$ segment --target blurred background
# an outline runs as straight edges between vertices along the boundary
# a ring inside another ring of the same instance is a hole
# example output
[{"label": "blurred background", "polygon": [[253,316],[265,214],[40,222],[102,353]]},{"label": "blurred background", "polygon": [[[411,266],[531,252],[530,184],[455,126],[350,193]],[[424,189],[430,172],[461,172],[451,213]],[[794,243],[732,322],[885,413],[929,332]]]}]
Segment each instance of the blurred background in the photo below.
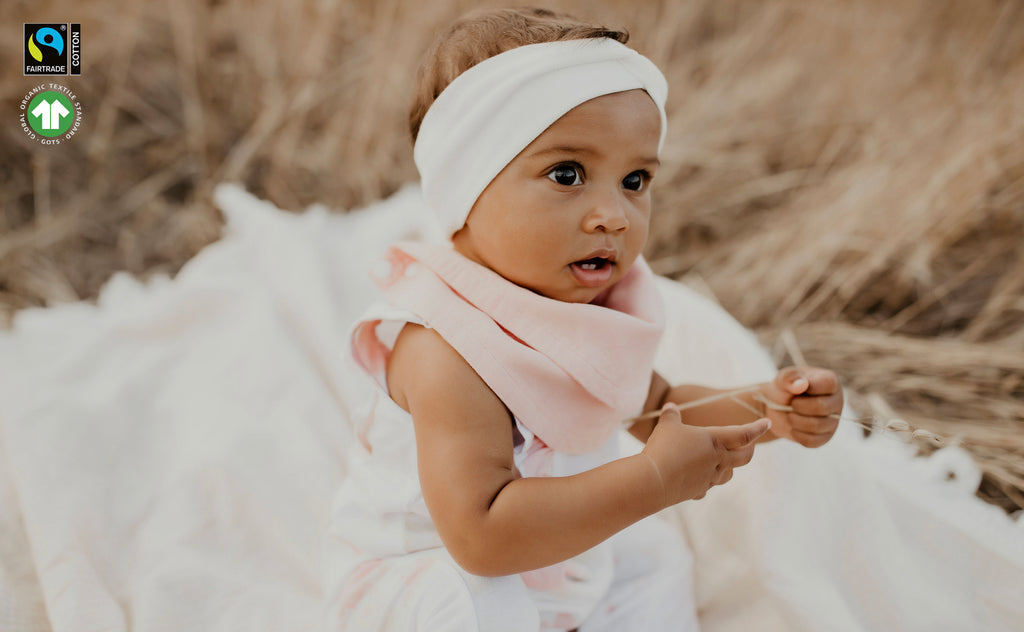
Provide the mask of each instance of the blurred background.
[{"label": "blurred background", "polygon": [[[778,361],[822,364],[839,372],[861,413],[900,419],[941,434],[968,449],[986,473],[978,495],[1012,512],[1024,507],[1024,3],[1012,0],[680,0],[659,2],[565,0],[533,3],[631,32],[631,45],[658,63],[670,81],[669,131],[654,192],[655,215],[647,255],[654,269],[712,295],[774,350]],[[387,196],[416,178],[405,114],[419,57],[439,31],[470,8],[508,3],[447,0],[264,1],[5,0],[6,30],[0,46],[0,327],[10,327],[18,310],[92,299],[112,273],[172,274],[220,233],[222,218],[210,199],[214,185],[233,180],[282,208],[297,211],[318,202],[343,212]],[[84,105],[81,131],[59,147],[45,147],[27,138],[18,124],[18,104],[39,79],[21,75],[21,22],[82,22],[83,75],[56,79],[76,92]],[[936,446],[920,438],[923,453]]]}]

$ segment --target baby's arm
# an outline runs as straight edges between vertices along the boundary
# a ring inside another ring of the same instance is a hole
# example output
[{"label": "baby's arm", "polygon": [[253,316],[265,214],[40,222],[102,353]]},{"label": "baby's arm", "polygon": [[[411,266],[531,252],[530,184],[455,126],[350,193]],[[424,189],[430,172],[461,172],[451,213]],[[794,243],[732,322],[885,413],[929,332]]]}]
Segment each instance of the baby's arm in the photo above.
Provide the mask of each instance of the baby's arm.
[{"label": "baby's arm", "polygon": [[[773,421],[772,431],[762,436],[761,441],[769,441],[781,437],[788,438],[807,447],[818,447],[827,442],[835,432],[844,400],[838,377],[830,370],[814,367],[788,367],[779,371],[773,381],[759,384],[757,390],[736,396],[748,406],[746,408],[727,398],[681,411],[681,417],[684,424],[704,426],[746,423],[753,417],[752,408]],[[727,391],[698,385],[687,384],[672,386],[658,373],[654,371],[644,412],[659,410],[667,402],[683,404]],[[633,425],[629,432],[642,441],[646,441],[654,425],[654,420],[644,420]],[[764,399],[793,408],[792,412],[766,409]]]},{"label": "baby's arm", "polygon": [[512,419],[508,410],[477,374],[435,331],[408,324],[397,339],[388,367],[388,386],[396,402],[411,413],[415,427],[420,481],[427,507],[444,543],[455,560],[468,571],[482,575],[507,575],[551,565],[584,552],[627,526],[671,504],[702,496],[710,487],[730,479],[733,468],[748,462],[753,451],[753,441],[767,430],[767,420],[734,428],[699,428],[682,425],[675,410],[665,413],[643,452],[573,476],[519,478],[514,471]]}]

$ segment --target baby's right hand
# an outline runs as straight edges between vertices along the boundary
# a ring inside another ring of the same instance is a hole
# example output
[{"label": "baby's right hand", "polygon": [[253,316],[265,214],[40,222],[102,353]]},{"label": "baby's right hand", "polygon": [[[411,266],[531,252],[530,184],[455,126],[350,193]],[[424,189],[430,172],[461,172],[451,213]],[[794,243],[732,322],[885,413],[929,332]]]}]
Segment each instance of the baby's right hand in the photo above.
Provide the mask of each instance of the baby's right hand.
[{"label": "baby's right hand", "polygon": [[664,408],[641,454],[650,459],[660,475],[665,495],[664,507],[670,506],[685,500],[702,498],[711,487],[725,483],[731,479],[734,468],[747,464],[753,456],[754,442],[770,428],[771,422],[766,417],[744,425],[716,427],[690,426],[682,423],[679,411],[669,403]]}]

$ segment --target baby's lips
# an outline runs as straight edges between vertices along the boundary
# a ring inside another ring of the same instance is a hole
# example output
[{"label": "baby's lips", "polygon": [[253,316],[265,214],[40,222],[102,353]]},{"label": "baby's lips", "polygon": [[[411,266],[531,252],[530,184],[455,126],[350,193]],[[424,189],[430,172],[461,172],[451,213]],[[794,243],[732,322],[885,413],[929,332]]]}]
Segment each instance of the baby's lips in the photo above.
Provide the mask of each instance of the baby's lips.
[{"label": "baby's lips", "polygon": [[583,286],[595,288],[600,287],[608,283],[611,279],[614,273],[614,266],[610,262],[596,269],[585,269],[578,263],[572,263],[569,268],[577,282]]},{"label": "baby's lips", "polygon": [[607,247],[602,247],[591,252],[584,257],[576,261],[576,263],[593,259],[605,259],[613,263],[617,260],[618,253],[616,249]]}]

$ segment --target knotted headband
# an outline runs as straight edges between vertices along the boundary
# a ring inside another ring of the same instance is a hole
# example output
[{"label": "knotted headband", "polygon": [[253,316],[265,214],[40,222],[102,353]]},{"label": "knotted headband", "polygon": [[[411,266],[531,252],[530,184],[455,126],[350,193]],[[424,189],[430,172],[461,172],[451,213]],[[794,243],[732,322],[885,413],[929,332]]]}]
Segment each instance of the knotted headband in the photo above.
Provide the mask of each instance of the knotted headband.
[{"label": "knotted headband", "polygon": [[420,173],[425,200],[437,215],[445,235],[449,237],[462,227],[475,201],[495,176],[548,127],[576,106],[599,96],[635,89],[645,89],[659,109],[661,120],[660,150],[666,133],[665,103],[668,84],[659,69],[649,60],[635,51],[610,38],[592,38],[520,46],[482,61],[464,72],[445,88],[428,110],[422,122],[414,148],[414,159]]}]

